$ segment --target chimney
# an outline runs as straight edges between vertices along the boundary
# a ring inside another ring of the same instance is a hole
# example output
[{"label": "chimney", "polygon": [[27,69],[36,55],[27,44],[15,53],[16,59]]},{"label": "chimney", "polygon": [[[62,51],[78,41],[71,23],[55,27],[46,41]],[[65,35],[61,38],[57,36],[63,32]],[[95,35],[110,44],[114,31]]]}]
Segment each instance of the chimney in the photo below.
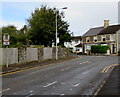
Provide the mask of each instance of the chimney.
[{"label": "chimney", "polygon": [[107,28],[109,25],[109,20],[104,20],[104,28]]}]

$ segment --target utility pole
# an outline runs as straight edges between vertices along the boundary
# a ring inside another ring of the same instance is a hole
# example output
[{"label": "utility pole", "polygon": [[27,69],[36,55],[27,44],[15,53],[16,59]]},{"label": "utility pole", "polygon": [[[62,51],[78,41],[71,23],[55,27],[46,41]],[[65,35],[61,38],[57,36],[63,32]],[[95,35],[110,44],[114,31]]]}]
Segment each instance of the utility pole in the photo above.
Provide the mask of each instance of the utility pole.
[{"label": "utility pole", "polygon": [[[57,33],[58,35],[57,30],[58,32],[57,27],[58,23],[57,22],[57,18],[58,14],[57,13],[57,8],[56,10],[56,19],[55,17],[56,21],[55,19],[56,22],[56,60],[58,60],[58,49],[57,45],[58,41],[57,40],[58,40]],[[67,7],[62,7],[64,8],[59,8],[62,9],[67,9]]]}]

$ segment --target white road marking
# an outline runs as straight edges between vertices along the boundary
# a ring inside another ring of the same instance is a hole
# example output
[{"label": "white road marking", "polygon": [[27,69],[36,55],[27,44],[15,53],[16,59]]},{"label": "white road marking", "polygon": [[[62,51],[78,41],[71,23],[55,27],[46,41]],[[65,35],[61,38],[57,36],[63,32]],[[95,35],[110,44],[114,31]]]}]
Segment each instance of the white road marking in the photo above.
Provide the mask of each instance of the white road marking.
[{"label": "white road marking", "polygon": [[42,87],[48,87],[58,82],[59,81],[55,81],[53,82],[48,84],[48,85]]},{"label": "white road marking", "polygon": [[8,88],[2,91],[0,91],[0,93],[2,93],[10,90],[10,88]]},{"label": "white road marking", "polygon": [[64,69],[61,69],[61,71],[67,70],[71,68],[72,67],[68,67]]},{"label": "white road marking", "polygon": [[88,71],[84,72],[81,74],[86,74],[90,72]]},{"label": "white road marking", "polygon": [[79,86],[80,83],[78,83],[74,85],[72,86],[75,87]]},{"label": "white road marking", "polygon": [[33,92],[33,90],[29,91],[32,92]]},{"label": "white road marking", "polygon": [[64,96],[66,94],[60,94],[60,96]]},{"label": "white road marking", "polygon": [[89,62],[90,61],[86,61],[79,64],[84,64]]}]

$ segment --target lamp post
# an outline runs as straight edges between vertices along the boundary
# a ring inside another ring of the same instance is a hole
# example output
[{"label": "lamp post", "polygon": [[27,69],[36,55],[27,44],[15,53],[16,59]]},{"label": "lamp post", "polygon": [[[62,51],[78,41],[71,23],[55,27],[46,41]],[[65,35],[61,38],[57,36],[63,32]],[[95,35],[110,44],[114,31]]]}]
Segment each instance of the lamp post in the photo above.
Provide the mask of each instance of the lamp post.
[{"label": "lamp post", "polygon": [[[56,21],[55,19],[56,23],[56,60],[58,60],[58,52],[57,41],[58,37],[57,36],[57,9],[56,12]],[[67,9],[67,7],[62,7],[64,8],[60,8],[63,9]]]}]

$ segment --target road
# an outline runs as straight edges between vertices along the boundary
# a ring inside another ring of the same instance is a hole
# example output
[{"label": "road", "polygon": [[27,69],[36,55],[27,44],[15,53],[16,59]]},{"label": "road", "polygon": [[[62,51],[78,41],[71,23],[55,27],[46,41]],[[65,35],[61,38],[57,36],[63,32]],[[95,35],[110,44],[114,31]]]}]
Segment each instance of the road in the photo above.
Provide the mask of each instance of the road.
[{"label": "road", "polygon": [[79,58],[72,60],[66,61],[59,63],[49,64],[51,65],[39,66],[39,67],[21,71],[12,73],[5,75],[2,76],[2,91],[0,91],[1,94],[2,92],[3,97],[7,97],[3,95],[26,95],[26,97],[30,97],[32,95],[61,95],[59,96],[68,95],[94,95],[97,90],[103,82],[107,79],[109,75],[112,70],[112,68],[109,68],[109,69],[106,73],[102,72],[105,67],[110,65],[113,64],[117,64],[118,60],[117,56],[80,56]]}]

